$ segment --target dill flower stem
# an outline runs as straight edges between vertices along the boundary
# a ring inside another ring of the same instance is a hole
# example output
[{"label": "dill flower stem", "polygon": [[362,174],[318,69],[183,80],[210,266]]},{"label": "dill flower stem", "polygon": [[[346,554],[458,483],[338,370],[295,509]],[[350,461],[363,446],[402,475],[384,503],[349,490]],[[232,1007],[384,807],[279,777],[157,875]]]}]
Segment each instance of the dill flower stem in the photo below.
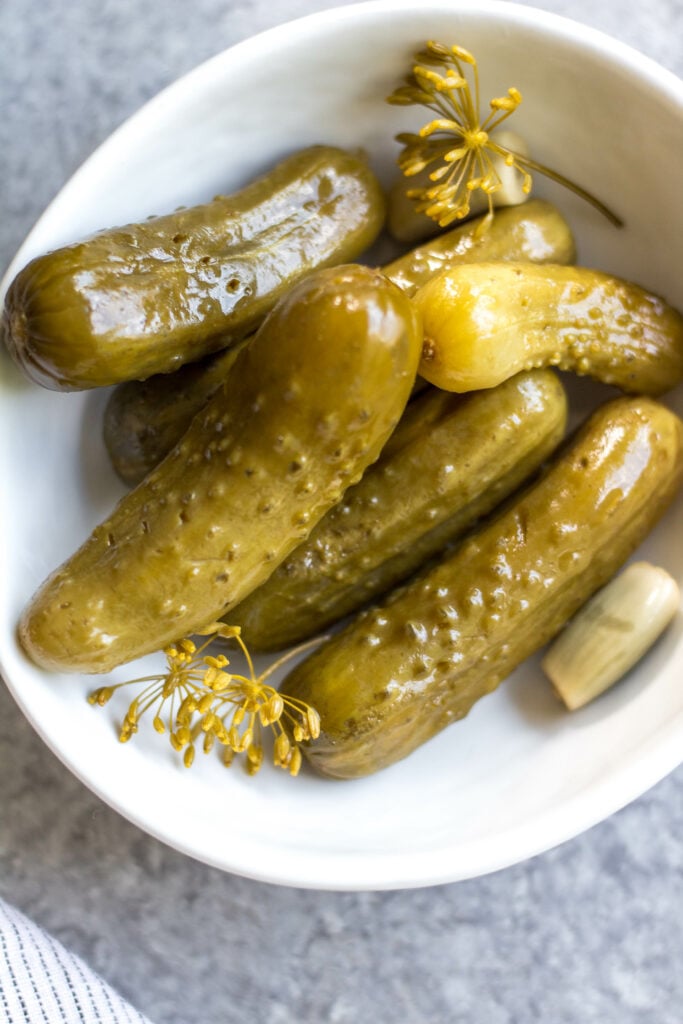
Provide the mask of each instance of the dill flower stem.
[{"label": "dill flower stem", "polygon": [[263,672],[260,678],[263,682],[268,678],[283,665],[291,659],[309,650],[327,640],[329,636],[321,636],[305,642],[286,652],[282,655]]},{"label": "dill flower stem", "polygon": [[482,124],[482,129],[488,133],[493,132],[499,128],[501,124],[515,112],[516,107],[500,113],[497,120],[495,119],[496,115],[496,111],[491,112]]},{"label": "dill flower stem", "polygon": [[528,157],[516,156],[516,160],[521,166],[540,173],[571,191],[590,204],[601,213],[616,227],[620,228],[624,226],[624,221],[604,203],[580,186],[558,172],[552,170]]},{"label": "dill flower stem", "polygon": [[255,670],[251,656],[240,634],[238,634],[235,638],[244,655],[247,662],[250,674],[252,678],[255,676]]}]

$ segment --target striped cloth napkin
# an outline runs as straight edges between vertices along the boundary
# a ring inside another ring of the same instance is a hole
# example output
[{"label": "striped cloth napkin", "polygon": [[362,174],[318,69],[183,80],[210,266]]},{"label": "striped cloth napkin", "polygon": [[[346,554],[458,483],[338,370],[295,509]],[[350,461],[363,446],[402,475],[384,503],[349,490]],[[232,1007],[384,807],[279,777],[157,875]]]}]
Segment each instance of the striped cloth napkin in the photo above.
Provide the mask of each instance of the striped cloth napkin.
[{"label": "striped cloth napkin", "polygon": [[127,1003],[84,963],[16,909],[0,900],[0,1023],[5,1024],[150,1024],[145,1017]]}]

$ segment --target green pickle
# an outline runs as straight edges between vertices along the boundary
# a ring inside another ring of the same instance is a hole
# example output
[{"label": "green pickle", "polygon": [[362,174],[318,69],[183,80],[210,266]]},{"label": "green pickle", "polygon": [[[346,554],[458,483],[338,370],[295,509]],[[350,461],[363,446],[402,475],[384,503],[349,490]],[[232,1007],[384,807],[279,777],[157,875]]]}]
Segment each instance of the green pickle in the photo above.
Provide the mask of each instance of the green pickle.
[{"label": "green pickle", "polygon": [[486,230],[482,231],[483,217],[478,217],[458,226],[414,249],[386,266],[383,271],[400,287],[411,294],[441,271],[457,266],[497,261],[522,261],[537,264],[572,264],[576,257],[575,242],[571,231],[565,219],[553,205],[543,200],[531,200],[524,204],[499,210]]},{"label": "green pickle", "polygon": [[[194,416],[204,405],[212,392],[229,372],[233,358],[227,353],[220,353],[201,364],[183,367],[172,375],[157,375],[142,383],[134,381],[120,385],[112,394],[105,413],[104,438],[114,469],[129,484],[138,483],[180,439]],[[522,206],[500,210],[486,232],[477,233],[483,218],[478,218],[447,232],[387,265],[383,272],[404,290],[411,294],[438,272],[453,265],[475,261],[508,259],[558,263],[571,262],[575,257],[574,240],[566,221],[552,205],[542,200],[532,200]]]},{"label": "green pickle", "polygon": [[62,567],[47,580],[22,615],[19,638],[30,657],[45,669],[102,673],[204,627],[262,583],[377,456],[402,414],[414,380],[422,339],[421,324],[410,299],[377,271],[355,265],[312,273],[286,294],[236,360],[230,379],[217,391],[176,448],[140,486],[124,497],[112,514]]},{"label": "green pickle", "polygon": [[295,154],[233,196],[217,196],[212,202],[107,231],[36,258],[20,271],[8,290],[3,316],[3,332],[9,350],[31,380],[55,390],[71,390],[103,386],[171,371],[215,351],[229,347],[253,331],[278,299],[297,281],[314,269],[355,260],[378,234],[384,221],[385,201],[379,184],[364,159],[332,147],[316,146]]},{"label": "green pickle", "polygon": [[484,516],[517,487],[548,457],[564,435],[567,407],[563,387],[552,371],[524,372],[498,388],[462,397],[431,389],[411,403],[378,459],[262,586],[229,613],[230,621],[240,625],[246,643],[254,649],[275,650],[303,641],[396,585]]},{"label": "green pickle", "polygon": [[451,723],[463,718],[476,701],[492,691],[518,664],[552,638],[588,598],[612,577],[668,507],[683,479],[683,423],[664,406],[647,397],[620,398],[600,408],[543,477],[439,565],[364,614],[298,666],[283,680],[282,691],[315,707],[321,716],[321,734],[305,751],[310,763],[324,775],[343,778],[359,777],[392,765]]}]

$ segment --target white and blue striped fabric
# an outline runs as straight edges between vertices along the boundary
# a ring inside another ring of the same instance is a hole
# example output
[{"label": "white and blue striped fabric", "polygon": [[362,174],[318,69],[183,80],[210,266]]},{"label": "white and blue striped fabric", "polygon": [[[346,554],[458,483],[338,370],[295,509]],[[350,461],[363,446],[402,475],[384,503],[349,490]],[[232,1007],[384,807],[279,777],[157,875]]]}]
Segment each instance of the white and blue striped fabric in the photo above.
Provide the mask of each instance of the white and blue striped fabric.
[{"label": "white and blue striped fabric", "polygon": [[148,1020],[128,1004],[81,960],[17,910],[0,900],[0,1024],[149,1024]]}]

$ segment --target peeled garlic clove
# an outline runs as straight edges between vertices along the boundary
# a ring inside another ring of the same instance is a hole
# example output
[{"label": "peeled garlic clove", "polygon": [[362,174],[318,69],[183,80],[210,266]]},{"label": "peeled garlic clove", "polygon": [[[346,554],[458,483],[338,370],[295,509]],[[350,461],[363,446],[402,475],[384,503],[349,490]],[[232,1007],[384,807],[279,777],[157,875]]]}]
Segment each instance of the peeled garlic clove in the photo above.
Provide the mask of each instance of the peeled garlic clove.
[{"label": "peeled garlic clove", "polygon": [[[415,201],[407,196],[406,190],[416,188],[427,188],[432,183],[429,176],[435,165],[430,165],[418,174],[410,177],[402,175],[392,184],[388,197],[388,212],[387,227],[392,237],[401,242],[414,243],[432,237],[443,230],[436,221],[415,209]],[[493,207],[519,205],[530,197],[522,189],[523,177],[517,170],[506,164],[504,158],[495,153],[488,153],[501,182],[501,188],[492,194]],[[528,148],[524,140],[515,132],[502,130],[491,134],[492,140],[517,154],[529,157]],[[472,193],[470,200],[470,216],[482,214],[488,210],[488,197],[481,191],[477,190]]]},{"label": "peeled garlic clove", "polygon": [[605,691],[631,669],[653,644],[672,619],[679,606],[680,594],[678,585],[667,572],[646,562],[637,562],[629,566],[586,603],[549,648],[541,666],[569,711],[581,707]]}]

